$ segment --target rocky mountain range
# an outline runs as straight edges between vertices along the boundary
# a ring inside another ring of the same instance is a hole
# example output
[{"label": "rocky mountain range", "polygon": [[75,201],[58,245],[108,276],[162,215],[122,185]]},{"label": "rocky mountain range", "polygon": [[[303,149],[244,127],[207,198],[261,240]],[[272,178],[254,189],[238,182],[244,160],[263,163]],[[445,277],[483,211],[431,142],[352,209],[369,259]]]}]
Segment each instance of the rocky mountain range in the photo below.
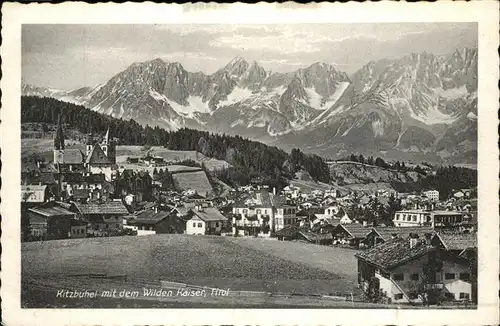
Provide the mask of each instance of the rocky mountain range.
[{"label": "rocky mountain range", "polygon": [[332,158],[355,152],[398,158],[406,157],[437,161],[472,163],[476,161],[477,139],[477,49],[460,49],[449,55],[437,55],[426,53],[413,54],[397,59],[387,59],[370,62],[350,76],[325,63],[315,63],[306,68],[287,73],[267,71],[256,62],[248,62],[239,56],[211,75],[186,71],[180,63],[157,59],[133,64],[103,85],[82,88],[68,92],[23,85],[22,94],[46,96],[83,105],[95,111],[125,119],[133,119],[140,123],[171,129],[187,127],[241,135],[286,148],[298,147]]}]

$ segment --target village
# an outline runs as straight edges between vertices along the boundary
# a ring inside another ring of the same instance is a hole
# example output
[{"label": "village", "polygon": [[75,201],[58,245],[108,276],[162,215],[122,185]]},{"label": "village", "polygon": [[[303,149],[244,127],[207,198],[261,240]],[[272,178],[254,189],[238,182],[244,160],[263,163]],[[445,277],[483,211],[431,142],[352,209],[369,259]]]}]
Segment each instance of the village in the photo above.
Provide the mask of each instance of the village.
[{"label": "village", "polygon": [[127,157],[127,169],[116,161],[116,144],[109,131],[102,137],[88,135],[84,151],[66,148],[60,124],[54,141],[53,162],[40,161],[22,171],[21,216],[21,241],[38,241],[119,236],[144,236],[158,234],[184,234],[188,236],[210,236],[256,238],[265,238],[271,241],[289,241],[344,248],[351,251],[357,262],[357,269],[351,272],[357,275],[358,287],[364,292],[367,301],[385,303],[406,303],[477,302],[477,189],[458,189],[448,198],[442,198],[437,190],[429,189],[420,193],[401,193],[381,190],[373,193],[346,192],[333,186],[328,189],[304,189],[292,183],[280,190],[256,180],[249,185],[228,189],[217,195],[208,182],[202,183],[189,182],[194,178],[207,179],[204,169],[189,165],[186,170],[168,172],[171,166],[179,163],[148,155],[144,157]]}]

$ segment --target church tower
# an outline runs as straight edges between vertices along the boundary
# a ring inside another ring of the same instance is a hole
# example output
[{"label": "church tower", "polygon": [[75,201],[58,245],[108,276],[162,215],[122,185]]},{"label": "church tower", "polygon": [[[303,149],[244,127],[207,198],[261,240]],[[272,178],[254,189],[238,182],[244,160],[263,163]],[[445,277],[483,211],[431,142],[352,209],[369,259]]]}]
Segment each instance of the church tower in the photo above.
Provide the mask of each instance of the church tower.
[{"label": "church tower", "polygon": [[109,160],[111,162],[116,165],[116,145],[113,140],[110,139],[110,131],[109,126],[108,128],[102,143],[100,145],[102,150]]},{"label": "church tower", "polygon": [[92,151],[94,140],[93,142],[93,137],[92,133],[90,133],[87,135],[86,148],[86,157],[89,157]]},{"label": "church tower", "polygon": [[61,114],[59,114],[58,119],[58,125],[54,139],[54,147],[53,151],[54,157],[54,164],[57,164],[64,163],[64,150],[65,144],[63,131],[62,126],[61,118]]}]

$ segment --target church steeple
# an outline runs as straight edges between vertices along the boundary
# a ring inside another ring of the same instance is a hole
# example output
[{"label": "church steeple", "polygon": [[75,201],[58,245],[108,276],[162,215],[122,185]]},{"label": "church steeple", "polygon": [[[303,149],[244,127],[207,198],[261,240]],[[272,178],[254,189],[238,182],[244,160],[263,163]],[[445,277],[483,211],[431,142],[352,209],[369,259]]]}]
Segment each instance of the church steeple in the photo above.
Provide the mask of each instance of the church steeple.
[{"label": "church steeple", "polygon": [[62,127],[62,123],[61,114],[59,114],[58,119],[58,124],[55,136],[54,137],[54,147],[53,151],[54,157],[54,164],[64,163],[64,146],[65,148],[64,141],[64,136]]},{"label": "church steeple", "polygon": [[62,127],[62,123],[61,114],[59,114],[58,119],[58,125],[55,136],[54,141],[54,149],[59,150],[64,150],[64,143],[65,143],[63,131]]}]

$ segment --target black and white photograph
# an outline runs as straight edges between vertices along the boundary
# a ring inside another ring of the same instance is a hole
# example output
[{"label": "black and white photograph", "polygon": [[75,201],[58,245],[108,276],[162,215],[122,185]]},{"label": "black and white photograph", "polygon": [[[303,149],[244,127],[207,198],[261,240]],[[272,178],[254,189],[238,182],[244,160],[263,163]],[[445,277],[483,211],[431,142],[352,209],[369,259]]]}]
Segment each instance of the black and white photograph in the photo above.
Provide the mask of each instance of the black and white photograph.
[{"label": "black and white photograph", "polygon": [[485,93],[479,91],[480,37],[478,21],[458,21],[231,23],[23,23],[20,27],[20,58],[18,131],[20,146],[17,180],[20,192],[16,222],[18,232],[9,236],[18,241],[20,282],[19,301],[20,309],[181,308],[351,309],[450,310],[477,310],[484,287],[479,286],[479,245],[484,219],[499,221],[482,203],[478,174],[480,139],[478,102]]}]

